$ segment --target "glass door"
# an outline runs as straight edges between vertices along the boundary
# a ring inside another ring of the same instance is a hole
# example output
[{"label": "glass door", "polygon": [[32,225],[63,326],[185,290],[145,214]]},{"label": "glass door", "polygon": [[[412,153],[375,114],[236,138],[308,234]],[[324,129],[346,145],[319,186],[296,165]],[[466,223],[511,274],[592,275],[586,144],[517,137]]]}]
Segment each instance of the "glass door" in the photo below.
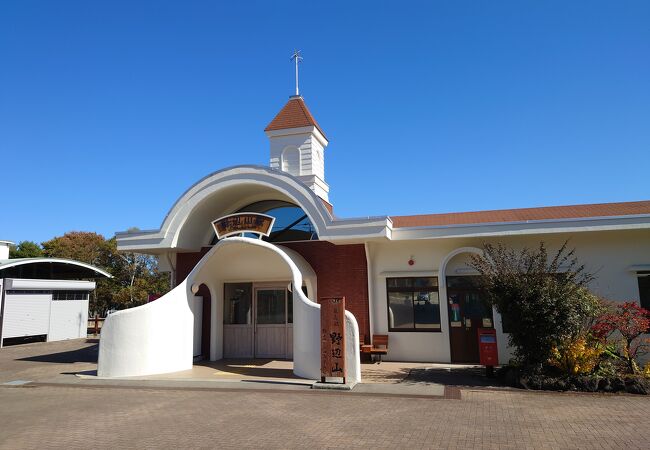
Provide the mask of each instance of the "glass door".
[{"label": "glass door", "polygon": [[253,283],[224,283],[223,350],[224,358],[251,358],[254,356],[253,349],[253,304],[252,300],[253,288]]},{"label": "glass door", "polygon": [[451,361],[461,363],[475,363],[479,362],[478,333],[478,328],[492,328],[492,311],[487,307],[480,291],[476,290],[461,290],[449,288],[448,293],[450,331]]},{"label": "glass door", "polygon": [[287,358],[287,292],[286,288],[256,288],[255,293],[255,357],[260,358]]}]

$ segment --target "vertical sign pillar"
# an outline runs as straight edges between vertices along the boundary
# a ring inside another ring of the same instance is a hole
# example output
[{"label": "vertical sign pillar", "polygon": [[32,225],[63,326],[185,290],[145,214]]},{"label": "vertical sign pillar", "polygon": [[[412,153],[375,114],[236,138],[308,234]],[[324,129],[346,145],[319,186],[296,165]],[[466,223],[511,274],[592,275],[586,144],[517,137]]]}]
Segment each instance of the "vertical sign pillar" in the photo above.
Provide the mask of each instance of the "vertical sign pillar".
[{"label": "vertical sign pillar", "polygon": [[321,326],[321,382],[326,382],[328,378],[342,378],[345,385],[346,372],[345,363],[345,297],[326,297],[321,299],[320,303],[321,307],[321,314],[320,318]]}]

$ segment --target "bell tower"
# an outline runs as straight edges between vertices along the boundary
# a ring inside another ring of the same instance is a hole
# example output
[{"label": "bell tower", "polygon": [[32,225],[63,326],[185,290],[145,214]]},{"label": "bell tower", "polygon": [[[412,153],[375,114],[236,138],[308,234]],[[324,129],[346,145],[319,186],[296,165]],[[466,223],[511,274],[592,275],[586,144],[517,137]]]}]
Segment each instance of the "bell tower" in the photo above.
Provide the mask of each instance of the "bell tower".
[{"label": "bell tower", "polygon": [[318,195],[322,200],[328,201],[329,187],[325,181],[324,168],[324,151],[328,143],[326,136],[312,115],[299,92],[298,85],[298,63],[303,59],[297,50],[292,57],[296,65],[296,92],[264,130],[270,141],[270,168],[281,170],[297,177]]}]

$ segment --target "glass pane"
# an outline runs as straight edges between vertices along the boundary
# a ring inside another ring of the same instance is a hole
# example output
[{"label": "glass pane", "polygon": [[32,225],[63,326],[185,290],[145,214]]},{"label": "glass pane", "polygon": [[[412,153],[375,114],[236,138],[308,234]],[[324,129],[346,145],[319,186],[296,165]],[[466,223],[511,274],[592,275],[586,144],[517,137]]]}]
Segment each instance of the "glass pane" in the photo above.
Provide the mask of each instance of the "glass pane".
[{"label": "glass pane", "polygon": [[460,322],[462,315],[461,316],[460,294],[456,293],[449,293],[448,297],[450,305],[449,312],[450,316],[449,319],[452,323],[452,327],[456,323]]},{"label": "glass pane", "polygon": [[446,279],[448,288],[465,289],[480,289],[480,276],[448,276]]},{"label": "glass pane", "polygon": [[287,293],[287,323],[292,324],[293,322],[293,293],[289,291]]},{"label": "glass pane", "polygon": [[407,288],[412,286],[412,283],[413,279],[411,278],[387,278],[387,284],[388,288]]},{"label": "glass pane", "polygon": [[257,324],[285,324],[285,294],[286,290],[257,290]]},{"label": "glass pane", "polygon": [[415,328],[426,329],[440,329],[440,313],[438,292],[417,292],[414,299],[414,316]]},{"label": "glass pane", "polygon": [[437,277],[424,277],[420,278],[414,278],[413,281],[413,286],[417,288],[430,287],[436,287],[438,286],[438,282]]},{"label": "glass pane", "polygon": [[413,294],[409,292],[408,293],[388,292],[388,309],[389,329],[395,329],[402,328],[411,329],[414,327],[413,320]]},{"label": "glass pane", "polygon": [[643,274],[643,276],[638,276],[638,283],[640,299],[641,306],[646,309],[650,309],[650,275]]},{"label": "glass pane", "polygon": [[[277,242],[281,242],[305,240],[319,240],[316,231],[305,212],[300,207],[284,201],[276,200],[265,200],[248,205],[236,212],[253,212],[266,214],[272,216],[276,219],[273,228],[269,237],[264,237],[264,241]],[[218,240],[214,234],[210,244],[215,245]]]},{"label": "glass pane", "polygon": [[224,283],[224,324],[251,324],[252,313],[251,309],[252,301],[252,284],[248,283]]},{"label": "glass pane", "polygon": [[489,308],[484,300],[478,292],[469,292],[465,294],[464,313],[466,317],[475,318],[486,318],[491,317],[490,309]]},{"label": "glass pane", "polygon": [[[293,293],[289,291],[287,291],[287,323],[292,324],[293,322]],[[308,297],[308,293],[306,284],[302,286],[302,291],[306,297]]]}]

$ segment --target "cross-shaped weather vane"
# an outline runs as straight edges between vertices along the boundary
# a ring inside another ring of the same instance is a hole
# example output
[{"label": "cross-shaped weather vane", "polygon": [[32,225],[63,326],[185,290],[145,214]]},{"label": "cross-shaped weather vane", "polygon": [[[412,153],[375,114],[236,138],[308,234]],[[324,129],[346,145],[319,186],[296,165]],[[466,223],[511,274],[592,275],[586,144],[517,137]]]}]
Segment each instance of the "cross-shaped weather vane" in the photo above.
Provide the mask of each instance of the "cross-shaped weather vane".
[{"label": "cross-shaped weather vane", "polygon": [[298,67],[299,63],[303,60],[302,56],[300,55],[301,51],[299,50],[295,50],[290,59],[295,61],[295,70],[296,86],[295,95],[299,97],[299,82]]}]

